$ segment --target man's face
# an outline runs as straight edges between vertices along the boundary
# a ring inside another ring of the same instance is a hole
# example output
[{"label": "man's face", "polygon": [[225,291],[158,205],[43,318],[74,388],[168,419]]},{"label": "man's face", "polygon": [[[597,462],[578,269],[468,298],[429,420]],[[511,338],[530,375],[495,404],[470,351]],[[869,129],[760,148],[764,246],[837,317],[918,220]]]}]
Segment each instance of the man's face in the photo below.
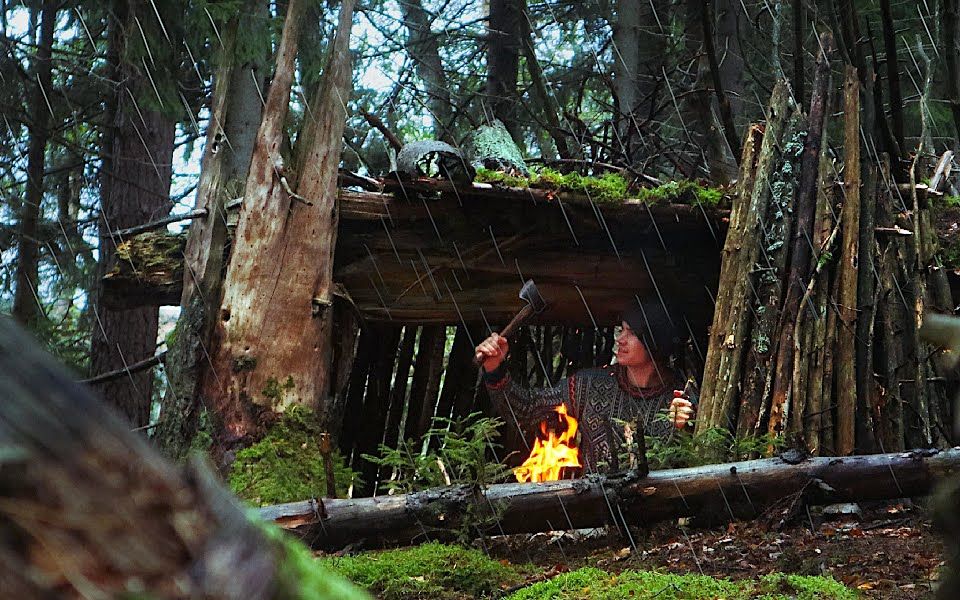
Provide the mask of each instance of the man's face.
[{"label": "man's face", "polygon": [[621,324],[621,330],[616,339],[616,355],[617,363],[627,367],[645,365],[651,362],[652,360],[644,345],[630,327],[625,320]]}]

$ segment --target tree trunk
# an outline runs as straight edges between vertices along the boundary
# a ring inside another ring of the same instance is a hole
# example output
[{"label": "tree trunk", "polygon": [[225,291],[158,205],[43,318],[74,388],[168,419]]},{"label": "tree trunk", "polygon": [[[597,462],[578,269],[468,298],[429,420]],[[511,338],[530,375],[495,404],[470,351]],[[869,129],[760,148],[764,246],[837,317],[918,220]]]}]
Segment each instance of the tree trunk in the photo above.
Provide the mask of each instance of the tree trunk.
[{"label": "tree trunk", "polygon": [[618,0],[617,5],[616,21],[613,27],[614,76],[613,83],[616,110],[615,119],[617,140],[613,147],[621,152],[628,164],[638,164],[651,152],[644,148],[644,138],[649,130],[655,131],[653,124],[646,123],[652,116],[659,99],[659,88],[663,80],[662,67],[664,63],[664,33],[659,26],[660,10],[666,18],[663,2],[644,2],[640,0]]},{"label": "tree trunk", "polygon": [[826,457],[805,459],[798,463],[775,458],[682,469],[655,471],[643,478],[631,473],[535,484],[506,483],[479,489],[463,486],[440,488],[409,494],[345,500],[313,500],[261,508],[260,516],[296,532],[315,549],[332,550],[359,543],[369,547],[427,539],[450,539],[463,527],[471,533],[507,534],[627,524],[641,526],[685,516],[727,520],[756,517],[764,510],[797,494],[807,503],[815,504],[900,498],[906,489],[917,496],[929,493],[936,482],[960,468],[960,449],[838,458]]},{"label": "tree trunk", "polygon": [[732,157],[730,148],[722,136],[712,108],[712,99],[715,95],[710,93],[711,62],[704,48],[704,23],[706,4],[701,0],[687,0],[685,4],[688,25],[685,38],[688,52],[699,57],[696,62],[696,76],[691,85],[690,93],[686,95],[681,106],[680,120],[694,153],[712,182],[723,186],[736,176],[737,169],[736,162]]},{"label": "tree trunk", "polygon": [[806,10],[804,6],[803,0],[793,0],[794,47],[793,54],[794,67],[793,68],[793,89],[795,97],[802,107],[805,94],[804,47],[805,35],[805,27],[807,19]]},{"label": "tree trunk", "polygon": [[224,46],[233,46],[230,58],[234,65],[229,75],[230,81],[223,130],[224,140],[220,140],[228,156],[224,178],[230,198],[241,196],[243,192],[243,183],[246,179],[262,115],[263,99],[266,93],[268,76],[268,66],[270,55],[269,2],[265,0],[246,0],[241,13],[246,16],[233,25],[235,32],[227,34],[243,41],[245,47],[242,56],[247,59],[238,65],[236,41],[223,38]]},{"label": "tree trunk", "polygon": [[734,157],[739,158],[741,151],[739,137],[736,132],[730,103],[724,90],[724,85],[714,42],[712,2],[706,2],[704,9],[701,14],[701,25],[704,45],[710,68],[714,90],[718,104],[721,123],[726,141]]},{"label": "tree trunk", "polygon": [[942,14],[945,16],[942,30],[943,48],[947,73],[948,100],[951,110],[957,137],[960,140],[960,0],[943,0]]},{"label": "tree trunk", "polygon": [[[899,66],[896,39],[896,31],[889,0],[880,0],[885,54],[885,61],[888,85],[890,96],[890,120],[892,124],[892,134],[897,145],[896,149],[891,149],[893,156],[898,160],[904,148],[904,135],[903,102],[899,80]],[[877,106],[877,110],[882,110],[882,106]]]},{"label": "tree trunk", "polygon": [[518,101],[517,89],[519,58],[521,47],[521,20],[525,18],[522,11],[522,0],[490,0],[489,12],[487,63],[488,68],[486,93],[490,103],[490,112],[505,125],[516,143],[524,148],[519,130],[518,116],[516,108]]},{"label": "tree trunk", "polygon": [[[164,461],[155,450],[70,376],[7,319],[0,316],[0,420],[0,446],[6,449],[0,476],[4,508],[0,509],[0,526],[4,543],[0,547],[0,574],[5,598],[115,598],[131,596],[249,600],[309,597],[337,599],[366,598],[364,594],[331,574],[318,574],[311,565],[309,590],[299,563],[310,560],[308,553],[256,525],[204,464],[196,460],[183,471]],[[315,582],[323,580],[326,589],[317,589]]]},{"label": "tree trunk", "polygon": [[772,168],[772,173],[762,187],[754,187],[755,193],[760,194],[759,204],[766,217],[761,220],[762,232],[759,255],[756,263],[758,272],[752,287],[752,298],[746,299],[753,307],[753,319],[748,347],[746,351],[736,428],[737,435],[744,437],[755,436],[762,428],[774,372],[773,361],[777,354],[778,328],[781,324],[781,309],[784,291],[784,281],[794,217],[792,208],[798,183],[802,129],[806,120],[796,107],[780,135],[782,151],[765,168]]},{"label": "tree trunk", "polygon": [[351,74],[349,41],[354,2],[347,0],[342,6],[331,58],[298,143],[292,167],[283,164],[279,152],[292,82],[299,28],[303,7],[300,0],[290,0],[275,71],[248,176],[240,218],[224,285],[224,293],[211,345],[212,367],[203,384],[204,395],[210,399],[219,421],[216,438],[218,451],[228,450],[255,440],[262,432],[260,425],[265,417],[295,402],[315,410],[324,430],[337,429],[327,416],[337,412],[330,396],[331,326],[333,309],[332,268],[337,223],[337,175]]},{"label": "tree trunk", "polygon": [[[169,199],[176,121],[170,114],[177,109],[170,105],[153,108],[162,100],[135,57],[145,52],[135,24],[138,20],[159,28],[154,11],[144,3],[119,1],[117,7],[118,25],[111,41],[112,53],[116,58],[116,80],[120,82],[116,91],[113,119],[103,171],[99,244],[101,274],[113,270],[115,263],[111,258],[118,242],[113,232],[157,219],[169,213],[171,206]],[[93,375],[118,369],[153,355],[157,346],[158,314],[156,307],[112,311],[104,305],[110,301],[102,286],[97,292],[94,305],[95,314],[91,352]],[[135,427],[145,426],[149,419],[152,394],[153,372],[146,371],[97,386],[97,391]],[[175,79],[173,56],[157,53],[172,62],[159,66],[150,76],[167,84]]]},{"label": "tree trunk", "polygon": [[699,432],[713,427],[730,428],[735,421],[742,368],[746,350],[752,343],[750,333],[753,271],[758,258],[762,234],[760,226],[765,221],[771,180],[779,163],[782,138],[789,114],[787,84],[778,81],[771,98],[765,131],[754,125],[748,134],[743,152],[738,186],[730,219],[730,226],[724,245],[719,287],[705,363],[697,426]]},{"label": "tree trunk", "polygon": [[401,5],[405,25],[408,31],[407,42],[407,49],[416,66],[418,76],[425,86],[428,107],[434,123],[434,135],[438,139],[453,143],[453,129],[454,121],[453,106],[439,50],[438,36],[431,31],[431,17],[424,8],[421,0],[405,0]]},{"label": "tree trunk", "polygon": [[32,111],[27,166],[27,179],[25,196],[21,209],[17,247],[16,283],[12,315],[19,322],[29,327],[33,327],[42,314],[38,286],[38,267],[39,257],[37,241],[37,231],[44,193],[44,175],[49,123],[52,109],[48,101],[48,95],[52,93],[52,67],[51,58],[57,14],[57,2],[47,0],[42,4],[40,34],[33,69],[36,85],[32,93],[29,107]]},{"label": "tree trunk", "polygon": [[[222,289],[222,274],[227,233],[226,202],[230,196],[231,182],[244,175],[237,170],[249,166],[249,154],[244,148],[246,134],[235,122],[246,122],[253,117],[241,100],[251,92],[250,74],[245,66],[236,66],[236,48],[239,18],[235,18],[222,29],[222,47],[216,72],[200,180],[194,207],[206,210],[205,218],[195,220],[191,226],[184,251],[183,287],[176,333],[168,349],[166,368],[169,385],[165,391],[157,427],[153,439],[166,455],[176,460],[184,459],[198,430],[201,411],[206,404],[200,386],[202,375],[208,364],[206,344],[210,337],[219,306]],[[257,96],[256,113],[259,121],[259,96]],[[237,135],[231,138],[230,130],[237,131]]]},{"label": "tree trunk", "polygon": [[745,90],[744,72],[745,72],[743,53],[740,42],[741,38],[738,28],[742,7],[740,0],[716,0],[717,16],[715,30],[718,53],[721,58],[719,65],[721,79],[728,94],[731,112],[735,121],[743,115],[744,109],[743,97]]}]

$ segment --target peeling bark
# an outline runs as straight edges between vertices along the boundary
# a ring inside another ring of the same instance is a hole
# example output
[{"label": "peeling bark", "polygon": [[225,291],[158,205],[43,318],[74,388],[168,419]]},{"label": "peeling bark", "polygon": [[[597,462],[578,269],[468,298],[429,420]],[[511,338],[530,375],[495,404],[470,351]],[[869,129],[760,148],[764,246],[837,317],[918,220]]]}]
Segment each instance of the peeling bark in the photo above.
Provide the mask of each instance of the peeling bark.
[{"label": "peeling bark", "polygon": [[261,433],[261,423],[268,415],[292,403],[302,404],[316,411],[324,429],[336,429],[325,416],[330,401],[333,297],[332,268],[337,223],[337,175],[351,70],[348,46],[353,12],[353,1],[343,3],[331,57],[297,146],[293,164],[285,166],[279,153],[290,93],[303,5],[299,0],[290,1],[275,70],[253,156],[212,344],[212,367],[204,382],[204,394],[211,399],[219,422],[216,448],[221,452],[254,441]]}]

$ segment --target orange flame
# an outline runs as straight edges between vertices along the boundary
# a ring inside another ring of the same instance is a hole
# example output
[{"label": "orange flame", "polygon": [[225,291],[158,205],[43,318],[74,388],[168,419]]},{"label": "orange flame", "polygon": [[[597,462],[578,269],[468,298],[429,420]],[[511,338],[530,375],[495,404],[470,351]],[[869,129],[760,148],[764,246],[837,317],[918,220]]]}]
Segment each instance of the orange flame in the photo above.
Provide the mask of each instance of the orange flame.
[{"label": "orange flame", "polygon": [[548,429],[547,421],[542,422],[540,427],[543,436],[537,436],[529,458],[521,465],[513,470],[518,482],[539,482],[559,480],[563,468],[580,467],[579,451],[575,443],[575,438],[578,427],[578,421],[567,414],[566,406],[562,404],[555,409],[559,416],[559,434],[553,429]]}]

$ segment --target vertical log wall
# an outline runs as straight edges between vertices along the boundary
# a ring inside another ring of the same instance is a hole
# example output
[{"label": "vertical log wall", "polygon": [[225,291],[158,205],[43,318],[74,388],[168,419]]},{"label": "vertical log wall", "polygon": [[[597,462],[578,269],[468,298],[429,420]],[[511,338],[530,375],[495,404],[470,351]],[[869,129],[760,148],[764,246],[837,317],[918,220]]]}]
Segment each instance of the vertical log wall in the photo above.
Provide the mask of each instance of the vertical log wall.
[{"label": "vertical log wall", "polygon": [[[938,361],[939,350],[922,341],[917,333],[926,313],[953,311],[948,284],[939,260],[930,204],[937,195],[946,156],[938,163],[916,152],[905,181],[894,181],[891,157],[877,156],[873,147],[865,147],[860,101],[864,91],[856,67],[845,66],[841,85],[830,85],[829,36],[821,39],[821,52],[808,115],[798,113],[785,81],[775,86],[764,126],[751,127],[744,143],[739,181],[724,249],[717,300],[707,350],[697,431],[721,427],[742,436],[763,433],[781,436],[818,454],[850,454],[949,444],[950,405],[946,374]],[[823,120],[828,113],[841,115],[833,128]],[[827,151],[827,131],[839,138],[831,141],[837,155]],[[931,178],[930,186],[917,184]]]},{"label": "vertical log wall", "polygon": [[[341,442],[341,451],[364,482],[353,495],[371,494],[389,473],[379,472],[377,466],[361,458],[363,454],[377,454],[380,444],[395,448],[401,436],[406,440],[423,440],[435,417],[459,419],[475,412],[493,416],[492,407],[473,361],[473,348],[489,332],[482,326],[403,325],[371,322],[360,333],[354,364],[345,392],[346,417]],[[595,329],[549,326],[529,326],[517,332],[511,353],[511,372],[523,374],[534,387],[549,385],[581,368],[610,363],[614,342],[612,326]],[[504,427],[499,458],[512,464],[522,462],[531,441],[519,435],[516,427]]]}]

